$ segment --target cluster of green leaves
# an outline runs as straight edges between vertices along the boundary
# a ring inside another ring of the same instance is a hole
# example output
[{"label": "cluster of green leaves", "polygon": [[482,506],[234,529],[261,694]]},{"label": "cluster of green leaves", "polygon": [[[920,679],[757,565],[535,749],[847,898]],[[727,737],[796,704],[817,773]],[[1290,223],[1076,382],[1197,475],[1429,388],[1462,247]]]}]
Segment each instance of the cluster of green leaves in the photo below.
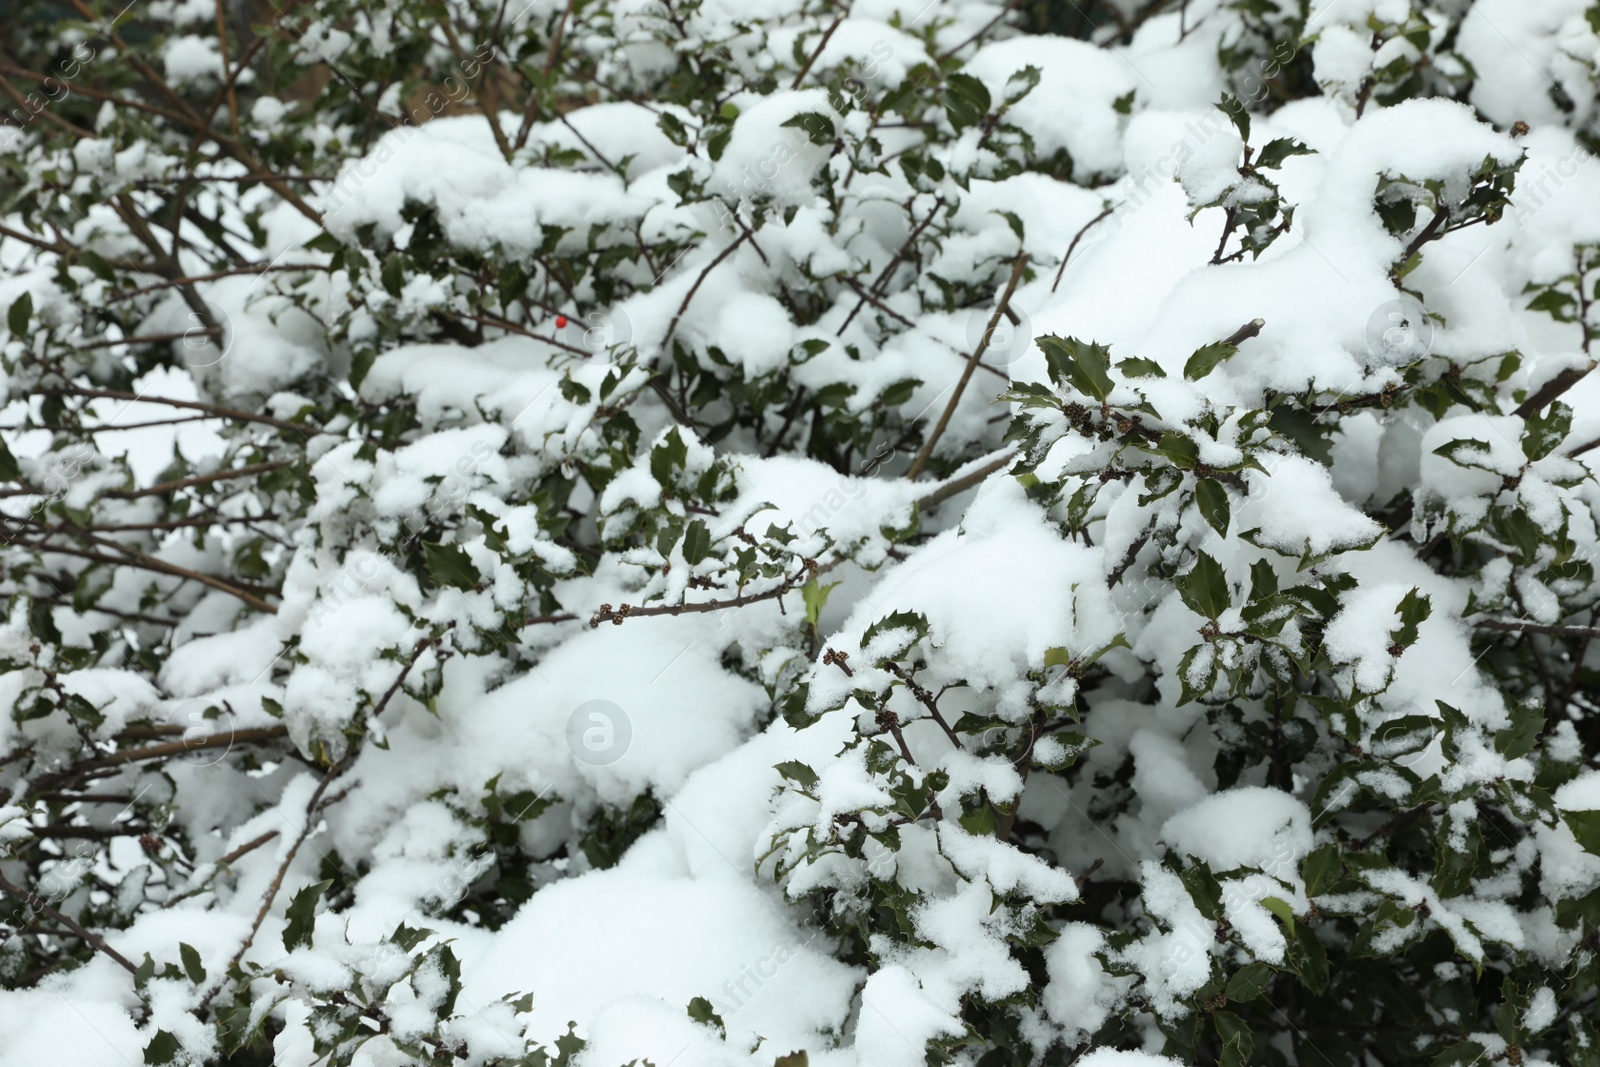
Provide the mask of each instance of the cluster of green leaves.
[{"label": "cluster of green leaves", "polygon": [[[1288,157],[1312,153],[1310,148],[1292,138],[1276,138],[1261,147],[1258,154],[1249,144],[1251,119],[1245,103],[1232,94],[1225,94],[1216,106],[1228,115],[1244,144],[1242,161],[1237,168],[1239,177],[1208,202],[1191,204],[1190,221],[1204,209],[1222,207],[1225,214],[1223,233],[1212,261],[1214,264],[1242,260],[1246,253],[1256,258],[1280,236],[1291,228],[1295,208],[1283,204],[1278,185],[1262,172],[1279,169]],[[1239,230],[1239,248],[1224,256],[1229,237]]]}]

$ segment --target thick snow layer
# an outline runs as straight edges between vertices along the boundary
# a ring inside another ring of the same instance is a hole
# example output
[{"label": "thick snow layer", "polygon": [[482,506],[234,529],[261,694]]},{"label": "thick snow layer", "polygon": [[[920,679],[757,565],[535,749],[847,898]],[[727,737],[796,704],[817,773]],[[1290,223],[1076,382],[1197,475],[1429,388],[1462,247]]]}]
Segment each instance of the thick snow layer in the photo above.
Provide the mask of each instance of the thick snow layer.
[{"label": "thick snow layer", "polygon": [[[519,991],[535,991],[539,1006],[530,1023],[543,1040],[552,1040],[571,1019],[587,1030],[603,1007],[611,1014],[599,1022],[626,1029],[634,1018],[649,1019],[650,1003],[664,1004],[681,1014],[689,1000],[701,995],[717,1006],[732,1035],[752,1039],[757,1033],[786,1048],[802,1046],[843,1023],[858,974],[832,958],[815,931],[798,927],[771,889],[756,888],[730,866],[690,880],[652,862],[647,848],[644,858],[546,888],[502,931],[486,955],[463,961],[467,998],[480,1004]],[[587,962],[580,971],[571,966],[579,958]]]},{"label": "thick snow layer", "polygon": [[1180,852],[1208,863],[1213,871],[1221,872],[1241,867],[1257,867],[1277,877],[1293,878],[1299,861],[1311,848],[1310,816],[1305,804],[1281,790],[1259,787],[1244,787],[1217,793],[1169,819],[1162,828],[1162,838]]},{"label": "thick snow layer", "polygon": [[983,45],[966,64],[964,71],[984,82],[994,100],[1004,100],[1008,81],[1031,65],[1040,73],[1040,85],[1011,109],[1009,120],[1032,131],[1041,152],[1047,155],[1059,148],[1067,151],[1074,164],[1074,179],[1114,174],[1120,162],[1120,117],[1113,108],[1114,101],[1135,89],[1136,71],[1116,56],[1085,42],[1059,37],[1020,38]]},{"label": "thick snow layer", "polygon": [[[49,857],[43,893],[102,924],[116,952],[166,962],[190,945],[210,978],[154,977],[140,994],[104,952],[0,997],[0,1061],[73,1062],[135,1063],[163,1030],[197,1063],[220,1056],[205,1012],[236,955],[267,990],[278,1064],[318,1063],[306,1001],[406,966],[390,935],[403,922],[457,954],[465,987],[444,1033],[468,1040],[472,1063],[578,1028],[584,1067],[770,1064],[797,1049],[821,1067],[921,1067],[935,1041],[960,1046],[976,996],[1012,1018],[1032,1052],[1097,1067],[1174,1067],[1151,1020],[1191,1017],[1207,984],[1252,959],[1287,968],[1308,925],[1336,960],[1342,924],[1392,900],[1416,921],[1379,924],[1380,953],[1444,930],[1464,966],[1527,956],[1557,970],[1577,941],[1565,912],[1600,886],[1600,858],[1579,843],[1600,801],[1578,701],[1523,755],[1521,698],[1552,700],[1576,645],[1509,683],[1503,662],[1587,622],[1600,450],[1565,455],[1600,436],[1600,375],[1567,389],[1573,432],[1532,461],[1526,397],[1589,367],[1594,327],[1528,305],[1600,243],[1600,171],[1587,147],[1600,45],[1585,0],[1435,5],[1428,53],[1402,33],[1377,49],[1368,20],[1410,20],[1407,0],[1322,3],[1296,28],[1318,93],[1280,105],[1285,82],[1222,58],[1258,41],[1223,0],[1141,9],[1083,39],[1022,34],[997,0],[865,0],[823,16],[790,0],[709,0],[693,8],[533,0],[511,22],[561,28],[571,54],[525,132],[520,100],[501,100],[510,149],[466,106],[368,135],[339,114],[268,96],[240,110],[241,145],[304,129],[311,219],[223,159],[194,202],[250,255],[172,248],[189,290],[119,291],[54,243],[110,248],[124,199],[179,185],[176,157],[126,138],[111,108],[49,164],[27,123],[0,132],[18,172],[106,193],[65,231],[0,219],[0,333],[5,421],[43,418],[47,340],[105,391],[69,414],[104,421],[93,462],[52,446],[54,429],[6,436],[21,483],[61,490],[50,506],[5,489],[7,519],[110,513],[131,526],[96,549],[146,553],[150,570],[106,576],[65,552],[2,570],[7,593],[74,576],[53,598],[11,597],[1,635],[0,837],[5,868],[71,818],[92,842],[134,817],[153,822],[91,854]],[[1110,344],[1117,377],[1109,402],[995,403],[1002,388],[1049,381],[1042,334]],[[180,91],[210,94],[226,73],[205,0],[150,7],[177,27],[149,57]],[[1284,624],[1285,646],[1311,635],[1314,681],[1249,636],[1246,595],[1263,575],[1309,604],[1314,584],[1355,579]],[[1481,166],[1523,164],[1506,216],[1411,248],[1439,199],[1459,202]],[[1459,851],[1488,831],[1467,880],[1377,862],[1393,819],[1413,817]],[[393,56],[406,32],[390,11],[361,11],[345,29],[317,18],[295,45],[328,60]],[[429,1033],[450,982],[436,962],[382,1001],[395,1040]],[[1258,258],[1223,228],[1271,179],[1294,219]],[[1311,897],[1306,856],[1330,842],[1364,851],[1359,892]],[[1367,97],[1388,64],[1415,61],[1462,100]],[[116,305],[137,306],[138,333],[177,337],[165,362],[93,332]],[[1219,561],[1231,606],[1203,614],[1177,594],[1203,550]],[[336,871],[307,945],[287,948],[290,899]],[[1010,477],[1017,414],[1060,432],[1025,478]],[[109,749],[216,739],[269,739],[269,760],[242,742],[118,764]],[[158,399],[246,408],[268,421],[172,423]],[[1421,213],[1396,234],[1373,205],[1384,181],[1412,189]],[[213,511],[158,483],[190,474],[242,487]],[[1323,775],[1365,764],[1316,834],[1311,811]],[[55,793],[54,776],[82,757],[112,803]],[[984,85],[992,112],[954,133],[959,73]],[[1283,766],[1282,704],[1316,735],[1314,754]],[[1521,1025],[1551,1026],[1569,994],[1534,986]],[[1249,323],[1236,352],[1191,381],[1190,359]],[[1221,881],[1220,917],[1197,906],[1190,879],[1201,862]],[[1252,176],[1240,166],[1281,137],[1310,148]],[[267,611],[202,581],[247,568]],[[895,87],[938,104],[917,121],[874,104]],[[495,58],[528,75],[565,54],[557,43]],[[1399,720],[1433,738],[1391,759],[1384,727]],[[295,458],[268,478],[225,478],[258,453]],[[1431,611],[1405,649],[1399,605],[1415,592]],[[1227,91],[1249,98],[1249,138],[1214,103]],[[1163,495],[1159,451],[1198,451]],[[496,304],[497,270],[520,272],[526,288]],[[357,1064],[410,1062],[383,1038]],[[408,103],[395,82],[372,105],[391,117]],[[725,75],[713,100],[665,97]],[[390,266],[441,250],[439,273]],[[193,294],[220,323],[196,339]],[[1105,1028],[1138,1050],[1088,1047]],[[706,999],[726,1031],[689,1015]]]}]

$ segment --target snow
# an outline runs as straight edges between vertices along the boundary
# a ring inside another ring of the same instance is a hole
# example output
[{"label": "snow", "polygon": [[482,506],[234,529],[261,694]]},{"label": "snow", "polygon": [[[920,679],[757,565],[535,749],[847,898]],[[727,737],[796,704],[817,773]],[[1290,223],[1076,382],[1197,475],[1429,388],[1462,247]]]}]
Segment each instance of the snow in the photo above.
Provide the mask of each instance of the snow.
[{"label": "snow", "polygon": [[1302,802],[1280,790],[1261,787],[1245,787],[1218,792],[1167,820],[1161,831],[1162,838],[1182,853],[1207,862],[1216,873],[1243,867],[1257,867],[1279,878],[1293,878],[1300,859],[1311,849],[1310,815]]},{"label": "snow", "polygon": [[[209,977],[154,977],[140,993],[104,952],[0,994],[0,1060],[135,1063],[162,1029],[196,1062],[218,1058],[214,1014],[242,992],[226,971],[239,954],[283,1065],[319,1063],[313,1008],[370,991],[390,1024],[353,1062],[409,1063],[413,1040],[476,1064],[578,1031],[582,1064],[760,1064],[800,1051],[821,1067],[920,1067],[942,1044],[963,1064],[1020,1034],[1001,1058],[1170,1067],[1160,1036],[1251,960],[1295,972],[1303,923],[1335,960],[1384,901],[1412,920],[1377,924],[1373,953],[1428,953],[1424,994],[1493,958],[1529,996],[1520,1026],[1541,1034],[1573,1009],[1569,990],[1525,981],[1527,967],[1563,974],[1583,929],[1570,917],[1600,884],[1600,859],[1579,842],[1600,802],[1574,634],[1485,632],[1486,620],[1591,626],[1600,377],[1570,386],[1571,434],[1531,461],[1529,395],[1593,361],[1588,328],[1528,305],[1546,285],[1593,294],[1578,246],[1600,244],[1600,175],[1589,148],[1600,40],[1581,0],[1322,4],[1302,26],[1289,6],[1197,2],[1068,35],[1033,35],[991,0],[864,0],[838,13],[783,0],[582,5],[536,0],[506,25],[477,76],[457,63],[476,38],[411,40],[402,5],[299,26],[293,46],[309,65],[412,54],[499,89],[556,64],[524,131],[520,96],[365,127],[340,94],[391,119],[415,103],[397,81],[335,86],[312,107],[289,78],[264,97],[246,68],[218,119],[243,128],[195,165],[191,130],[134,138],[109,104],[85,137],[23,121],[6,142],[26,210],[0,221],[0,311],[29,294],[25,329],[0,315],[0,400],[20,487],[0,501],[8,521],[0,655],[0,828],[4,862],[134,961],[195,949]],[[184,98],[210,99],[227,72],[205,0],[149,5],[150,59]],[[1505,217],[1412,248],[1437,199],[1457,205],[1485,163],[1521,167]],[[156,271],[131,264],[126,207],[177,188],[196,208]],[[1112,346],[1111,394],[1049,388],[1043,334]],[[1225,217],[1267,196],[1266,176],[1296,214],[1270,249],[1226,261]],[[1232,606],[1198,615],[1177,593],[1204,551],[1221,565]],[[286,948],[290,900],[334,873],[308,945]],[[1308,895],[1307,855],[1336,845],[1356,891]],[[232,149],[299,166],[308,219]],[[1477,858],[1460,886],[1418,861],[1411,833]],[[1417,222],[1393,234],[1373,204],[1385,180],[1416,195]],[[6,932],[0,968],[51,956],[65,938]],[[1510,759],[1517,700],[1550,705],[1534,749]],[[1207,374],[1189,381],[1188,360],[1249,322],[1261,328]],[[985,86],[992,113],[954,130],[959,74]],[[1312,149],[1252,178],[1239,165],[1279,137]],[[1399,718],[1433,721],[1438,737],[1404,752],[1383,731]],[[113,392],[58,409],[44,400],[60,376]],[[1417,63],[1428,99],[1366,94]],[[1245,601],[1263,573],[1284,593],[1265,624]],[[1395,644],[1409,595],[1431,608],[1409,648]],[[280,459],[270,476],[151,488]],[[456,1009],[447,967],[417,958],[448,943],[462,966]],[[1249,138],[1213,103],[1226,91],[1248,100]],[[1312,813],[1324,777],[1357,764],[1346,790]],[[1427,48],[1380,29],[1416,17],[1430,24]],[[1199,864],[1219,881],[1220,913],[1196,903]],[[81,451],[39,422],[90,420]],[[86,545],[154,568],[90,566]],[[391,940],[398,923],[429,930],[413,953]],[[1311,85],[1276,78],[1308,48]],[[967,365],[992,318],[1001,325],[980,366]],[[977,1001],[1003,1018],[974,1040]],[[244,578],[235,597],[193,574]],[[689,1015],[704,997],[726,1030]]]},{"label": "snow", "polygon": [[1119,147],[1120,118],[1112,107],[1115,100],[1134,90],[1136,74],[1124,61],[1085,42],[1061,37],[1016,38],[982,45],[967,63],[964,70],[984,83],[996,103],[1005,100],[1007,81],[1030,65],[1040,72],[1040,85],[1008,111],[1009,121],[1034,132],[1039,149],[1045,156],[1063,148],[1073,161],[1075,181],[1095,175],[1113,175],[1121,162]]},{"label": "snow", "polygon": [[[796,926],[769,892],[752,886],[730,868],[691,879],[673,873],[647,855],[618,867],[545,888],[501,933],[482,957],[463,957],[464,993],[473,1003],[492,1000],[509,990],[538,990],[540,1003],[531,1024],[543,1040],[553,1040],[571,1018],[586,1032],[602,1008],[608,1010],[610,1027],[629,1026],[650,1016],[643,997],[681,1012],[690,999],[703,995],[717,1007],[734,1038],[759,1034],[786,1048],[815,1041],[817,1033],[842,1025],[858,973],[831,958],[814,932]],[[571,967],[572,959],[588,961],[580,972]]]}]

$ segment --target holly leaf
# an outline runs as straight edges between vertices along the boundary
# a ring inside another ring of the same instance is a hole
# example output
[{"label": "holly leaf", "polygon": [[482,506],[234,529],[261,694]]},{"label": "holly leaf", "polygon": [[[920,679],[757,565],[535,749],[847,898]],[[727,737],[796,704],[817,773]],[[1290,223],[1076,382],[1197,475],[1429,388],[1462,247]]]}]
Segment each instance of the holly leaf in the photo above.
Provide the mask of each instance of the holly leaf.
[{"label": "holly leaf", "polygon": [[297,892],[286,910],[286,924],[282,937],[285,950],[291,952],[300,947],[309,947],[312,943],[316,903],[322,894],[333,882],[329,879],[309,885]]},{"label": "holly leaf", "polygon": [[10,305],[7,317],[7,323],[9,331],[14,338],[24,338],[28,325],[33,313],[33,301],[31,292],[25,292]]},{"label": "holly leaf", "polygon": [[1196,483],[1195,500],[1203,518],[1221,536],[1226,537],[1230,521],[1231,512],[1229,499],[1226,489],[1214,479],[1201,479]]},{"label": "holly leaf", "polygon": [[1244,967],[1230,978],[1224,990],[1225,994],[1230,1001],[1252,1001],[1262,996],[1270,985],[1274,972],[1268,964],[1256,962]]},{"label": "holly leaf", "polygon": [[179,948],[182,965],[185,972],[190,981],[197,985],[204,983],[207,974],[197,950],[187,943],[180,943]]},{"label": "holly leaf", "polygon": [[1277,138],[1264,145],[1256,157],[1254,165],[1259,168],[1274,169],[1280,168],[1284,160],[1292,156],[1314,154],[1312,149],[1292,138]]},{"label": "holly leaf", "polygon": [[1216,560],[1205,552],[1199,552],[1193,569],[1188,573],[1176,579],[1175,584],[1183,602],[1198,614],[1214,620],[1227,611],[1232,602],[1224,570]]},{"label": "holly leaf", "polygon": [[1238,349],[1234,345],[1217,342],[1203,347],[1195,351],[1185,363],[1184,376],[1186,380],[1195,381],[1205,377],[1220,364],[1237,353]]},{"label": "holly leaf", "polygon": [[710,555],[711,537],[704,521],[695,518],[689,525],[685,533],[683,543],[683,554],[685,561],[692,565],[700,563]]},{"label": "holly leaf", "polygon": [[466,590],[474,589],[479,579],[478,571],[468,555],[460,546],[422,542],[426,570],[436,582]]}]

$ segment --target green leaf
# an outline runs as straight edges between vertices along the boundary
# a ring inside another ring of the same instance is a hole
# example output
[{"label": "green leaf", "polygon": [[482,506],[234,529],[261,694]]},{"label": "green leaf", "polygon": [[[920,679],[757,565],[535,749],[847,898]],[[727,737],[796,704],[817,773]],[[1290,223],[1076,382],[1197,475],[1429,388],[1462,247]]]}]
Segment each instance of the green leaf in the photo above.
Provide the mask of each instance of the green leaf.
[{"label": "green leaf", "polygon": [[1474,1041],[1465,1041],[1447,1047],[1433,1058],[1431,1067],[1468,1067],[1483,1060],[1488,1051],[1482,1045]]},{"label": "green leaf", "polygon": [[836,582],[823,585],[813,579],[801,588],[805,619],[813,628],[817,627],[821,612],[824,608],[833,588],[840,584]]},{"label": "green leaf", "polygon": [[457,1000],[462,987],[460,963],[448,944],[441,944],[427,953],[427,958],[434,962],[447,981],[446,995],[435,1005],[434,1009],[437,1019],[445,1019],[454,1013]]},{"label": "green leaf", "polygon": [[1525,455],[1530,461],[1540,459],[1548,455],[1564,441],[1570,431],[1573,413],[1571,407],[1559,400],[1552,403],[1547,411],[1535,412],[1526,419],[1524,434],[1521,443]]},{"label": "green leaf", "polygon": [[687,129],[680,119],[669,112],[662,111],[658,116],[657,124],[662,133],[674,144],[680,147],[687,146],[689,137]]},{"label": "green leaf", "polygon": [[1426,620],[1431,614],[1431,598],[1414,588],[1405,594],[1397,608],[1401,621],[1401,626],[1389,633],[1391,642],[1403,649],[1408,648],[1417,641],[1420,623]]},{"label": "green leaf", "polygon": [[1264,601],[1276,595],[1278,591],[1278,582],[1275,570],[1266,560],[1258,560],[1251,565],[1251,589],[1249,598],[1252,603]]},{"label": "green leaf", "polygon": [[412,928],[401,922],[388,940],[408,953],[428,937],[435,932],[427,928]]},{"label": "green leaf", "polygon": [[1037,67],[1030,65],[1011,75],[1006,84],[1004,105],[1009,107],[1027,96],[1040,84],[1041,72]]},{"label": "green leaf", "polygon": [[1600,855],[1600,810],[1579,811],[1575,810],[1562,810],[1561,816],[1573,833],[1579,844],[1584,850],[1596,855]]},{"label": "green leaf", "polygon": [[1085,395],[1102,402],[1106,400],[1115,385],[1109,375],[1109,347],[1082,341],[1072,337],[1063,338],[1055,335],[1039,337],[1037,342],[1045,356],[1051,379],[1058,384],[1068,383]]},{"label": "green leaf", "polygon": [[399,297],[404,287],[406,271],[404,260],[399,254],[395,253],[388,256],[383,263],[380,274],[380,280],[385,290],[393,297]]},{"label": "green leaf", "polygon": [[1254,1042],[1251,1030],[1241,1017],[1233,1013],[1225,1011],[1215,1011],[1212,1016],[1218,1035],[1222,1041],[1224,1055],[1220,1062],[1241,1065],[1249,1062],[1254,1050]]},{"label": "green leaf", "polygon": [[786,128],[799,128],[806,133],[811,144],[821,146],[831,145],[837,137],[833,120],[821,112],[809,111],[797,114],[780,125]]},{"label": "green leaf", "polygon": [[1256,962],[1244,967],[1233,975],[1228,982],[1224,991],[1229,1001],[1252,1001],[1262,996],[1270,986],[1274,973],[1273,968],[1266,963]]},{"label": "green leaf", "polygon": [[1130,357],[1119,361],[1116,365],[1117,369],[1127,378],[1165,378],[1166,374],[1163,368],[1155,361],[1139,357]]},{"label": "green leaf", "polygon": [[1497,732],[1495,736],[1495,748],[1507,759],[1515,759],[1526,755],[1533,750],[1546,722],[1544,710],[1539,704],[1530,702],[1512,705],[1509,713],[1512,721],[1510,726]]},{"label": "green leaf", "polygon": [[710,555],[712,541],[706,524],[701,519],[696,519],[689,523],[684,535],[683,546],[683,557],[691,566],[700,563]]},{"label": "green leaf", "polygon": [[1307,897],[1313,897],[1329,891],[1342,878],[1342,866],[1338,846],[1328,843],[1313,850],[1302,861],[1301,871],[1305,882]]},{"label": "green leaf", "polygon": [[1292,934],[1295,927],[1295,917],[1291,905],[1287,902],[1275,896],[1266,896],[1260,901],[1261,905],[1281,920]]},{"label": "green leaf", "polygon": [[1300,142],[1291,138],[1276,138],[1263,146],[1256,158],[1254,164],[1257,168],[1278,169],[1284,160],[1291,156],[1314,154],[1312,149]]},{"label": "green leaf", "polygon": [[687,1007],[687,1015],[695,1022],[715,1028],[719,1033],[725,1033],[725,1025],[723,1019],[718,1015],[710,1001],[703,997],[697,996],[690,1000]]},{"label": "green leaf", "polygon": [[1184,370],[1184,378],[1191,381],[1199,380],[1207,376],[1218,365],[1237,353],[1237,347],[1219,342],[1207,345],[1195,351],[1186,362]]},{"label": "green leaf", "polygon": [[674,479],[672,473],[674,469],[683,469],[687,462],[687,446],[679,433],[678,429],[675,425],[658,445],[652,448],[650,463],[651,472],[656,481],[664,486],[674,484]]},{"label": "green leaf", "polygon": [[943,101],[948,118],[957,131],[980,124],[986,119],[992,103],[990,94],[982,82],[971,75],[960,73],[951,73],[946,79]]},{"label": "green leaf", "polygon": [[803,683],[781,700],[780,712],[786,724],[797,731],[803,729],[817,722],[821,715],[812,715],[807,709],[809,693],[809,686]]},{"label": "green leaf", "polygon": [[479,579],[478,571],[468,555],[460,546],[438,543],[422,542],[426,568],[429,574],[436,582],[465,590],[475,589]]},{"label": "green leaf", "polygon": [[1196,482],[1195,501],[1203,518],[1221,536],[1226,537],[1230,521],[1231,512],[1229,498],[1226,490],[1217,480],[1204,478]]},{"label": "green leaf", "polygon": [[1156,451],[1165,456],[1178,468],[1184,470],[1192,469],[1199,462],[1199,449],[1195,441],[1186,435],[1171,431],[1163,433],[1157,444]]},{"label": "green leaf", "polygon": [[911,631],[911,635],[895,654],[902,652],[917,641],[927,637],[929,630],[929,624],[926,616],[918,612],[896,611],[868,626],[863,635],[861,642],[863,649],[871,645],[879,634],[891,631],[906,629]]},{"label": "green leaf", "polygon": [[1216,560],[1205,552],[1200,552],[1191,571],[1175,579],[1175,584],[1184,603],[1198,614],[1214,620],[1227,611],[1231,603],[1230,593],[1224,570]]},{"label": "green leaf", "polygon": [[776,764],[775,768],[783,778],[795,782],[806,789],[813,789],[819,784],[819,778],[815,771],[807,765],[799,761],[791,760]]},{"label": "green leaf", "polygon": [[353,389],[359,390],[362,383],[374,364],[378,354],[376,348],[363,346],[355,351],[352,356],[350,375],[350,384]]},{"label": "green leaf", "polygon": [[1226,114],[1238,130],[1241,138],[1245,143],[1249,143],[1250,129],[1250,116],[1243,102],[1237,96],[1225,92],[1220,100],[1215,106]]},{"label": "green leaf", "polygon": [[4,440],[0,438],[0,482],[14,483],[20,481],[21,475],[20,468]]},{"label": "green leaf", "polygon": [[148,1065],[161,1065],[173,1063],[181,1048],[175,1036],[166,1030],[158,1030],[144,1050],[144,1063]]},{"label": "green leaf", "polygon": [[286,951],[292,952],[297,948],[312,945],[316,904],[325,890],[334,883],[329,879],[309,885],[297,892],[286,910],[286,925],[282,935],[282,940]]},{"label": "green leaf", "polygon": [[33,301],[31,292],[25,292],[10,305],[7,317],[7,323],[9,331],[14,338],[21,339],[25,338],[28,325],[33,313]]},{"label": "green leaf", "polygon": [[207,974],[197,950],[187,943],[179,943],[180,957],[184,971],[190,981],[197,985],[201,984],[205,981]]},{"label": "green leaf", "polygon": [[1009,227],[1020,242],[1024,240],[1024,225],[1020,217],[1015,212],[997,209],[990,212],[1001,216],[1007,223]]},{"label": "green leaf", "polygon": [[1557,289],[1550,288],[1545,290],[1527,304],[1527,309],[1544,312],[1560,322],[1572,322],[1577,317],[1574,313],[1577,303],[1574,297]]}]

